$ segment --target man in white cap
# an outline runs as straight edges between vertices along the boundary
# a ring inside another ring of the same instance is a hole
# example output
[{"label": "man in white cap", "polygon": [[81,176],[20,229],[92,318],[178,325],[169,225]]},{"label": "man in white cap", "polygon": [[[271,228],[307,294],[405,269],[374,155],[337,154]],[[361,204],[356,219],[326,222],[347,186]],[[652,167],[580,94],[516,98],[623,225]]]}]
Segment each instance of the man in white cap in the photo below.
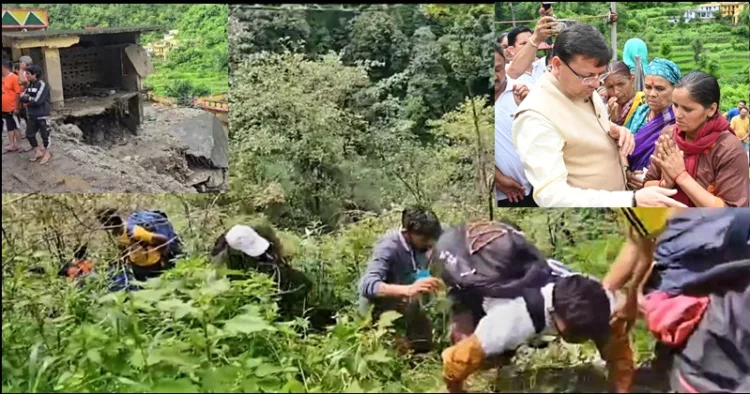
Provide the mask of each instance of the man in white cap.
[{"label": "man in white cap", "polygon": [[258,258],[267,252],[271,245],[269,241],[262,237],[249,226],[240,225],[236,225],[229,230],[225,236],[228,245],[233,248],[242,252],[251,257]]},{"label": "man in white cap", "polygon": [[[270,226],[260,225],[253,226],[241,225],[235,225],[216,240],[211,255],[215,264],[223,265],[232,270],[244,271],[252,270],[269,275],[277,284],[282,295],[279,306],[283,317],[301,316],[304,311],[300,309],[304,304],[304,300],[313,285],[304,273],[291,267],[284,259],[281,241]],[[238,277],[230,275],[230,279]]]}]

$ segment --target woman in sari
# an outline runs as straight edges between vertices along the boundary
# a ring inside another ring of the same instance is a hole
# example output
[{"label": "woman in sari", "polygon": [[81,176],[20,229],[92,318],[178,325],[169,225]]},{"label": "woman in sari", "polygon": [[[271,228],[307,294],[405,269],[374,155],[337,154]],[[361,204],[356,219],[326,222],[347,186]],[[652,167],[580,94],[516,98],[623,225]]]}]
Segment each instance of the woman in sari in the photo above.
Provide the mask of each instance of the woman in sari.
[{"label": "woman in sari", "polygon": [[674,63],[665,59],[655,58],[649,65],[646,71],[644,91],[646,105],[641,105],[630,118],[625,125],[635,136],[635,149],[628,159],[629,166],[628,173],[628,185],[631,190],[636,190],[643,187],[643,178],[650,164],[652,155],[654,151],[656,142],[661,132],[667,127],[676,123],[672,106],[672,97],[674,86],[681,77],[679,67]]},{"label": "woman in sari", "polygon": [[674,88],[673,99],[676,125],[666,129],[659,138],[646,178],[646,186],[659,185],[666,188],[676,188],[678,192],[673,198],[691,207],[748,207],[750,180],[747,171],[748,163],[741,144],[731,128],[729,122],[719,113],[720,89],[718,82],[713,76],[702,72],[693,71],[681,79]]},{"label": "woman in sari", "polygon": [[610,64],[609,76],[605,79],[604,84],[606,92],[610,121],[620,126],[624,126],[628,122],[639,107],[646,102],[644,93],[635,90],[634,81],[634,77],[630,72],[629,67],[623,62],[619,61]]}]

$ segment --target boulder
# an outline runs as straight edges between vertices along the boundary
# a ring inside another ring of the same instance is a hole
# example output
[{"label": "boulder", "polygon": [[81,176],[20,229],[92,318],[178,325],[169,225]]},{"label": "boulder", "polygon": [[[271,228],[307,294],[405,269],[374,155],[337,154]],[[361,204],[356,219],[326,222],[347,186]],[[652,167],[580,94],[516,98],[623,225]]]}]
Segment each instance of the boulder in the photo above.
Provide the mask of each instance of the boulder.
[{"label": "boulder", "polygon": [[170,134],[176,138],[187,147],[186,155],[194,162],[199,163],[207,168],[223,169],[228,168],[228,136],[221,121],[214,114],[206,113],[198,116],[183,120],[170,128]]}]

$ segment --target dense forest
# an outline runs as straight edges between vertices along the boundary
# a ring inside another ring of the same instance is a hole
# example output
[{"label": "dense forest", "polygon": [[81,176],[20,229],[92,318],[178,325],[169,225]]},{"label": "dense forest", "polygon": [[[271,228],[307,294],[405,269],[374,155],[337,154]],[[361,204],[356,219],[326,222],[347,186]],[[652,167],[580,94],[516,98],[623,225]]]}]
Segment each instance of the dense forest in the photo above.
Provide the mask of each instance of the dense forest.
[{"label": "dense forest", "polygon": [[[731,24],[731,18],[723,17],[713,21],[700,22],[696,21],[685,22],[683,16],[685,11],[697,8],[702,2],[617,2],[617,43],[618,59],[622,58],[623,47],[628,39],[636,37],[646,42],[649,52],[649,60],[658,57],[667,58],[678,64],[683,75],[693,70],[705,71],[717,77],[722,90],[722,101],[720,107],[723,112],[735,106],[740,99],[748,99],[750,51],[748,45],[749,7],[745,7],[736,26]],[[509,30],[514,16],[516,20],[538,20],[539,3],[533,2],[496,3],[495,14],[496,19],[499,32]],[[580,3],[576,2],[563,2],[555,4],[555,13],[560,18],[578,19],[585,16],[607,15],[609,8],[609,2]],[[581,19],[581,21],[595,25],[609,42],[611,37],[609,26],[604,18]],[[677,23],[669,22],[674,17]]]},{"label": "dense forest", "polygon": [[162,27],[159,31],[142,35],[142,44],[157,42],[170,30],[178,30],[177,39],[182,43],[171,51],[167,59],[151,58],[157,72],[148,77],[144,84],[153,88],[156,94],[164,96],[175,97],[187,95],[194,96],[224,93],[228,90],[228,69],[227,56],[228,52],[227,29],[228,7],[224,4],[7,4],[3,7],[42,8],[48,10],[50,30],[79,29],[90,27],[113,27],[154,25]]},{"label": "dense forest", "polygon": [[[315,285],[306,303],[307,316],[289,321],[278,316],[278,292],[266,275],[257,274],[229,282],[223,270],[214,271],[207,258],[216,237],[232,225],[268,223],[263,214],[244,214],[244,201],[221,205],[213,195],[2,195],[2,263],[3,274],[2,297],[2,392],[444,392],[439,349],[447,346],[449,304],[441,291],[429,311],[435,324],[436,350],[426,355],[398,355],[393,345],[393,319],[398,316],[386,314],[378,323],[356,315],[356,283],[371,251],[371,246],[386,229],[398,226],[399,210],[389,210],[379,215],[367,214],[358,222],[342,226],[336,233],[278,229],[288,261],[305,272]],[[94,215],[103,207],[115,207],[124,216],[136,209],[159,209],[167,213],[183,241],[186,254],[177,267],[135,293],[108,293],[103,274],[79,287],[56,275],[60,266],[72,257],[77,245],[86,242],[97,273],[103,273],[116,256],[118,251]],[[622,243],[622,227],[613,211],[600,209],[556,210],[503,210],[496,215],[517,222],[547,255],[600,278],[605,273]],[[512,367],[485,371],[470,379],[468,388],[473,391],[607,392],[596,351],[589,345],[578,346],[556,342],[543,350],[520,349]],[[641,362],[649,358],[654,345],[650,335],[640,327],[634,332],[636,355]],[[326,327],[316,326],[308,318],[320,306],[338,311],[336,325]],[[470,217],[460,210],[438,208],[437,213],[446,226],[484,217]]]},{"label": "dense forest", "polygon": [[493,34],[491,4],[423,5],[331,5],[311,6],[290,5],[283,8],[231,5],[229,28],[231,81],[231,194],[244,197],[247,209],[265,214],[276,224],[297,228],[322,226],[328,232],[345,222],[359,219],[364,212],[381,212],[395,205],[414,203],[465,206],[468,211],[487,210],[492,170],[492,104]]}]

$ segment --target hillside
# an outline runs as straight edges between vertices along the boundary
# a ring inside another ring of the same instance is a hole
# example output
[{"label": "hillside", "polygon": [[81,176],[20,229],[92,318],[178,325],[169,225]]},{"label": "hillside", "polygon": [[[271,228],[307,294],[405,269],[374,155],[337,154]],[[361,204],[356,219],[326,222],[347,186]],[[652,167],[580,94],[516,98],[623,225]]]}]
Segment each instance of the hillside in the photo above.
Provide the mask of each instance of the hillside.
[{"label": "hillside", "polygon": [[143,35],[142,40],[143,45],[159,41],[168,30],[180,30],[176,38],[185,43],[170,53],[168,60],[152,59],[156,72],[145,80],[144,85],[152,87],[157,95],[176,97],[183,95],[197,96],[224,93],[228,90],[228,78],[227,55],[228,51],[227,30],[228,8],[226,4],[5,4],[4,7],[44,8],[48,10],[51,29],[79,29],[91,26],[108,27],[146,25],[156,25],[163,26],[163,30]]},{"label": "hillside", "polygon": [[[618,59],[621,59],[624,45],[627,40],[635,37],[643,39],[649,48],[649,61],[656,57],[668,58],[678,64],[683,75],[694,70],[704,71],[716,76],[722,88],[722,98],[721,109],[725,111],[735,106],[738,100],[748,98],[748,69],[750,49],[748,45],[748,7],[745,8],[740,24],[734,26],[725,19],[709,22],[669,23],[671,17],[681,17],[685,11],[704,3],[692,2],[617,2],[618,19],[617,26]],[[603,15],[608,12],[609,2],[588,3],[562,2],[557,4],[555,9],[557,17],[576,19],[584,16]],[[528,2],[514,3],[514,11],[517,20],[538,19],[538,3]],[[496,20],[508,21],[512,20],[508,3],[496,3]],[[610,31],[603,19],[583,19],[586,23],[591,23],[598,27],[607,40],[610,41]],[[511,25],[505,24],[497,24],[497,33],[509,29]],[[694,41],[701,41],[697,46],[704,48],[696,54]]]},{"label": "hillside", "polygon": [[381,212],[392,206],[416,201],[428,205],[438,202],[464,203],[478,210],[485,210],[490,191],[492,144],[491,72],[492,68],[492,4],[368,4],[364,5],[328,4],[316,6],[285,5],[281,7],[230,6],[231,130],[230,140],[231,194],[246,198],[248,211],[263,212],[273,218],[274,223],[297,228],[320,226],[330,231],[365,214]]},{"label": "hillside", "polygon": [[[218,201],[215,197],[203,195],[31,195],[3,194],[3,213],[3,357],[2,392],[360,392],[444,392],[439,350],[447,346],[448,309],[444,293],[439,295],[430,308],[436,338],[436,350],[425,356],[401,356],[396,353],[388,318],[375,327],[355,314],[356,284],[371,252],[372,245],[384,231],[398,225],[399,213],[396,207],[380,216],[369,215],[330,234],[308,230],[279,229],[290,264],[305,271],[316,286],[306,304],[310,315],[320,308],[338,310],[336,325],[322,328],[302,319],[283,321],[277,315],[275,290],[265,275],[252,275],[246,280],[227,282],[223,272],[212,272],[206,259],[216,237],[233,224],[267,222],[262,215],[245,215],[240,200]],[[187,256],[178,263],[178,268],[134,294],[108,293],[98,280],[80,289],[55,275],[62,261],[69,259],[78,243],[88,242],[90,254],[101,274],[117,253],[110,239],[99,228],[93,213],[104,207],[116,207],[124,214],[140,208],[159,209],[166,212],[184,242]],[[612,211],[592,209],[562,210],[499,210],[497,214],[517,222],[539,246],[544,253],[592,275],[603,276],[622,242],[621,230]],[[601,392],[607,390],[596,353],[590,344],[579,346],[556,342],[543,350],[520,349],[512,367],[482,372],[469,380],[468,388],[476,392]],[[458,207],[440,206],[435,209],[445,225],[486,218]],[[649,358],[654,341],[640,326],[634,334],[636,355],[641,363]],[[637,379],[636,391],[665,391],[660,385],[646,377]],[[43,268],[43,274],[28,272],[31,267]]]}]

